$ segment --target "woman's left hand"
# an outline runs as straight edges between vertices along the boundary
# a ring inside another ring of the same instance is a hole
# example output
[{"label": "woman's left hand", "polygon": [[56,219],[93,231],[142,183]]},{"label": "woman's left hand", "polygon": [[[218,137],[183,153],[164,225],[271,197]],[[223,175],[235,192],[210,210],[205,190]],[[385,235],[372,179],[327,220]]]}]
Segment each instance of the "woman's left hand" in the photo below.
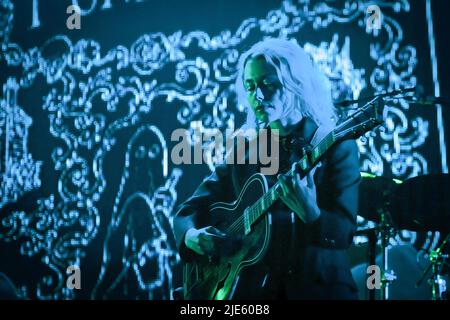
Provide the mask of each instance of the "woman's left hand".
[{"label": "woman's left hand", "polygon": [[299,216],[302,221],[306,223],[311,223],[318,219],[321,213],[317,203],[317,199],[316,188],[313,177],[317,167],[315,167],[302,179],[299,173],[295,172],[293,176],[282,174],[278,175],[278,180],[281,187],[280,196],[284,203]]}]

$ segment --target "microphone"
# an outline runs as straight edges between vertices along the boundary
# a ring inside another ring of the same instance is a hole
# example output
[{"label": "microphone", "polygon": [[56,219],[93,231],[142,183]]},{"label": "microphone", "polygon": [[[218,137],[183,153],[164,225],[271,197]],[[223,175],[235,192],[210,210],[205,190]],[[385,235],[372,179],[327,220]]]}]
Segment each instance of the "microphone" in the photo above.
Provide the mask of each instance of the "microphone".
[{"label": "microphone", "polygon": [[407,88],[384,93],[358,99],[354,100],[345,100],[338,102],[334,103],[335,107],[345,108],[357,103],[367,102],[375,98],[380,97],[394,97],[398,95],[405,94],[411,92],[415,92],[418,90],[416,86],[411,88]]},{"label": "microphone", "polygon": [[417,104],[420,105],[429,106],[438,104],[442,104],[444,105],[449,104],[450,100],[448,98],[440,96],[440,97],[425,95],[425,91],[423,86],[421,85],[417,85],[416,88],[414,95],[411,96],[412,99],[409,99],[405,98],[405,100],[411,103]]},{"label": "microphone", "polygon": [[442,97],[428,96],[418,96],[420,97],[415,96],[413,100],[406,100],[412,103],[426,106],[437,105],[435,104],[448,105],[450,102],[450,100],[446,98]]},{"label": "microphone", "polygon": [[445,99],[444,97],[426,96],[426,97],[417,100],[413,103],[424,105],[431,105],[442,104],[444,105],[449,104],[449,100]]},{"label": "microphone", "polygon": [[[404,95],[396,99],[402,99],[408,102],[420,105],[426,106],[430,106],[438,104],[445,105],[450,105],[450,98],[440,96],[440,97],[425,95],[425,91],[423,85],[417,85],[416,87],[408,88],[404,89],[396,90],[382,94],[380,94],[369,97],[362,98],[354,100],[345,100],[335,103],[335,107],[345,108],[357,103],[365,102],[369,100],[379,96],[384,97],[394,97],[400,95]],[[411,95],[406,96],[407,92],[408,93],[414,93]]]}]

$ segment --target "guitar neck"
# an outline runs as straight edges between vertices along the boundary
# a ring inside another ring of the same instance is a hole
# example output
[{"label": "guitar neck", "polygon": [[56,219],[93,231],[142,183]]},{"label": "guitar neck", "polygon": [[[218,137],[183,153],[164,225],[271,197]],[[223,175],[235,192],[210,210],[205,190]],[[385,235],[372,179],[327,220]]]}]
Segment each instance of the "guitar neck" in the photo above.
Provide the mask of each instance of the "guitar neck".
[{"label": "guitar neck", "polygon": [[[244,212],[244,220],[246,233],[250,231],[252,226],[266,211],[270,207],[279,199],[282,191],[279,183],[277,182],[258,200]],[[304,155],[296,164],[300,169],[301,176],[306,175],[309,170],[314,167],[320,159],[330,148],[336,141],[336,134],[334,130],[326,136],[321,141],[316,147],[314,147],[310,153]],[[292,169],[287,172],[288,175],[293,175],[293,170]]]},{"label": "guitar neck", "polygon": [[[295,165],[295,169],[299,171],[302,177],[306,175],[317,163],[324,154],[338,141],[349,138],[353,139],[357,139],[363,134],[383,123],[382,114],[383,116],[384,101],[382,96],[377,96],[370,101],[364,106],[357,109],[347,117],[347,119],[336,128],[324,137],[317,146],[315,146],[311,152],[304,155]],[[244,226],[246,234],[251,231],[251,226],[264,214],[267,209],[279,199],[281,192],[281,187],[277,181],[258,201],[244,211],[243,217],[245,226]],[[286,174],[291,175],[295,174],[292,169]]]}]

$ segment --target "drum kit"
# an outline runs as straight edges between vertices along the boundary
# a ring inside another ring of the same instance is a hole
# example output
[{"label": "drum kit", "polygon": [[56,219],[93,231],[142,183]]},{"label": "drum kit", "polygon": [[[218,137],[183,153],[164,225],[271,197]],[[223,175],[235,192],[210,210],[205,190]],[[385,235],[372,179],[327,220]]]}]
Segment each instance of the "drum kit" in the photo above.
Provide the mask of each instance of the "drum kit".
[{"label": "drum kit", "polygon": [[[366,173],[362,173],[362,180],[360,185],[358,217],[368,222],[366,227],[358,228],[354,238],[354,244],[349,251],[350,260],[354,263],[355,259],[362,263],[351,269],[360,291],[366,291],[369,299],[418,299],[410,294],[416,287],[423,289],[425,282],[433,300],[449,300],[450,296],[446,288],[446,281],[449,277],[449,268],[450,196],[450,174],[436,174],[419,176],[403,181],[381,177]],[[376,97],[381,97],[386,100],[395,99],[400,99],[412,104],[427,106],[433,106],[437,104],[450,106],[450,99],[442,97],[424,97],[422,86],[418,85],[412,88],[401,89],[355,100],[344,100],[334,105],[343,110]],[[426,266],[419,266],[418,256],[411,258],[416,251],[417,247],[395,245],[396,241],[405,231],[415,235],[431,234],[438,235],[438,241],[426,241],[433,244],[425,250]],[[367,282],[368,274],[369,266],[378,266],[381,274],[380,290],[370,289]],[[365,238],[364,246],[358,246],[356,238]],[[397,295],[391,295],[391,289],[397,289]],[[356,249],[363,247],[363,255]],[[393,266],[400,271],[390,270]],[[355,275],[359,275],[359,282]],[[398,294],[402,290],[402,295]]]},{"label": "drum kit", "polygon": [[368,265],[377,265],[377,251],[381,278],[380,292],[366,288],[368,293],[368,299],[397,299],[390,296],[390,287],[398,280],[395,270],[391,270],[389,258],[392,247],[392,239],[400,232],[407,230],[414,232],[438,232],[442,235],[440,244],[436,245],[437,248],[428,252],[427,266],[421,269],[421,274],[415,279],[406,279],[414,284],[416,288],[426,281],[433,300],[446,300],[450,298],[446,287],[446,279],[450,270],[449,266],[450,208],[450,174],[438,174],[419,176],[403,181],[381,177],[366,173],[361,173],[362,178],[360,186],[358,215],[366,220],[371,222],[370,227],[357,230],[355,236],[362,236],[367,238],[367,257]]}]

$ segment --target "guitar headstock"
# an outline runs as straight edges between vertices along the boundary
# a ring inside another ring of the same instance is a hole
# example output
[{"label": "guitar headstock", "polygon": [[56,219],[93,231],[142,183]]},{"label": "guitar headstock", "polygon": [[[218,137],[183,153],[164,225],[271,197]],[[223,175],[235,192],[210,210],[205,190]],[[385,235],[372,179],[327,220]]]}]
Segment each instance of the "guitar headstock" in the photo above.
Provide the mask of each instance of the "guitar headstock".
[{"label": "guitar headstock", "polygon": [[380,97],[376,97],[363,106],[357,109],[354,113],[350,114],[346,120],[334,130],[335,140],[347,139],[357,139],[365,133],[375,128],[383,123],[383,117],[384,101],[383,97],[378,96]]},{"label": "guitar headstock", "polygon": [[[312,168],[320,159],[323,155],[335,142],[346,139],[357,139],[365,133],[375,128],[383,123],[383,115],[384,101],[382,97],[378,96],[370,101],[362,107],[359,108],[353,113],[340,125],[331,132],[326,135],[317,145],[300,160],[295,164],[294,171],[299,172],[302,176]],[[288,172],[291,173],[292,170]]]}]

